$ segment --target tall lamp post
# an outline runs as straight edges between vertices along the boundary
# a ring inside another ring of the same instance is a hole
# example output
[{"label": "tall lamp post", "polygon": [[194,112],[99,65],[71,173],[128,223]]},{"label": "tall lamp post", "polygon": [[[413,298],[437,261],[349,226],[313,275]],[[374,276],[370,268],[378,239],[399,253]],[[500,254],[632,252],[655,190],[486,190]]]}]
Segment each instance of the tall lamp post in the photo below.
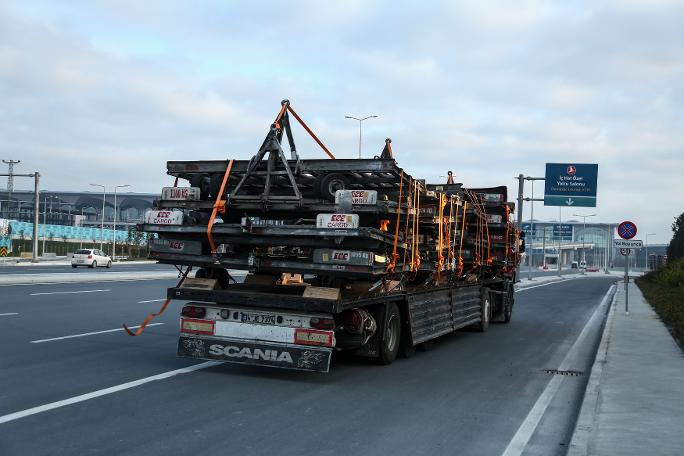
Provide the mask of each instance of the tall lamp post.
[{"label": "tall lamp post", "polygon": [[581,268],[581,274],[585,275],[586,263],[586,252],[585,247],[586,225],[586,219],[590,217],[596,216],[596,214],[583,215],[577,214],[573,214],[573,216],[580,217],[584,218],[583,219],[583,223],[582,242],[582,260],[585,266],[584,268]]},{"label": "tall lamp post", "polygon": [[113,261],[116,261],[116,232],[117,210],[117,188],[123,188],[130,187],[129,183],[124,185],[119,185],[114,187],[114,208],[113,231],[113,248],[112,257]]},{"label": "tall lamp post", "polygon": [[[45,231],[46,223],[46,217],[48,209],[47,202],[49,198],[50,201],[50,205],[52,205],[52,199],[57,199],[59,198],[53,195],[46,195],[44,199],[43,218],[43,228]],[[44,231],[43,235],[42,250],[42,256],[44,256],[45,252],[45,243],[47,235]]]},{"label": "tall lamp post", "polygon": [[362,138],[362,122],[365,120],[379,117],[376,115],[370,115],[370,116],[359,118],[352,116],[346,116],[344,117],[348,119],[357,120],[359,123],[359,148],[358,153],[359,157],[357,158],[361,159],[362,158],[361,154]]},{"label": "tall lamp post", "polygon": [[104,217],[105,207],[106,193],[106,189],[104,185],[100,184],[95,184],[91,183],[90,186],[102,187],[103,191],[102,213],[101,218],[101,233],[100,248],[101,252],[103,250],[104,230]]},{"label": "tall lamp post", "polygon": [[648,240],[649,236],[652,236],[657,234],[655,233],[648,233],[650,234],[646,234],[645,253],[646,254],[645,269],[647,272],[649,269],[649,264],[648,259],[649,261],[648,252]]}]

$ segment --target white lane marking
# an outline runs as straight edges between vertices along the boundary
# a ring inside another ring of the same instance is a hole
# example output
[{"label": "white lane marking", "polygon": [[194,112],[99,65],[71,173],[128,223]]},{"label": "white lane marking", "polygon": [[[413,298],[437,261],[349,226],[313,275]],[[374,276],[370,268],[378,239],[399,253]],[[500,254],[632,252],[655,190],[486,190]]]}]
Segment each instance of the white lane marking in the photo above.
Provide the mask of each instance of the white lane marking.
[{"label": "white lane marking", "polygon": [[13,316],[18,315],[18,313],[0,313],[0,316]]},{"label": "white lane marking", "polygon": [[161,299],[156,299],[148,300],[138,301],[139,304],[144,303],[157,302],[161,301],[165,301],[165,299],[163,298]]},{"label": "white lane marking", "polygon": [[[502,456],[518,456],[522,454],[526,446],[536,429],[545,412],[558,390],[565,376],[553,376],[542,393],[539,397],[503,453]],[[574,356],[576,352],[587,337],[590,328],[596,319],[601,318],[611,294],[616,286],[612,284],[608,291],[586,324],[559,366],[558,370],[567,370],[569,362]]]},{"label": "white lane marking", "polygon": [[112,290],[108,289],[98,289],[96,290],[92,290],[70,291],[65,291],[47,292],[31,293],[30,296],[50,295],[61,294],[74,294],[89,293],[104,292],[108,292]]},{"label": "white lane marking", "polygon": [[[30,343],[42,343],[52,341],[68,339],[100,334],[107,333],[115,332],[124,330],[124,328],[116,328],[114,329],[92,332],[78,334],[45,339],[30,341]],[[166,323],[152,323],[147,325],[148,327],[153,326],[162,325]],[[130,326],[129,329],[136,329],[140,327],[140,325],[136,326]]]},{"label": "white lane marking", "polygon": [[[145,281],[166,280],[170,280],[179,279],[175,275],[174,277],[150,278],[122,279],[106,279],[106,278],[95,280],[68,281],[64,282],[44,282],[24,283],[4,284],[0,284],[0,287],[26,286],[43,285],[71,284],[94,283],[128,282]],[[4,277],[0,273],[0,281]]]},{"label": "white lane marking", "polygon": [[560,280],[552,281],[551,281],[537,285],[521,288],[515,290],[515,292],[520,292],[536,288],[550,285],[555,284],[567,282],[567,281],[572,280],[579,279],[579,277],[572,277],[570,278]]},{"label": "white lane marking", "polygon": [[10,422],[25,417],[96,398],[139,386],[154,381],[166,379],[174,376],[212,367],[223,363],[222,362],[212,361],[209,361],[184,368],[166,372],[156,375],[140,379],[92,392],[39,406],[8,414],[0,417],[0,424]]}]

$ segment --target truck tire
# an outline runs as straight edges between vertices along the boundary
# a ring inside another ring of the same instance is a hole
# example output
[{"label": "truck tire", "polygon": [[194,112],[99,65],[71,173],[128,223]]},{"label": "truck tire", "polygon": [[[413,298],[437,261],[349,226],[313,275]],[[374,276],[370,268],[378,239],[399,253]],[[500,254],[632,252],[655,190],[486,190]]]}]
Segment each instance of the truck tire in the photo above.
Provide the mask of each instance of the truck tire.
[{"label": "truck tire", "polygon": [[504,295],[504,318],[503,323],[506,324],[510,323],[512,316],[512,310],[514,302],[514,289],[512,284],[508,284],[506,291],[506,295]]},{"label": "truck tire", "polygon": [[349,189],[349,180],[345,175],[332,173],[324,175],[320,180],[318,190],[321,197],[330,201],[335,202],[335,191],[340,190]]},{"label": "truck tire", "polygon": [[491,294],[488,288],[483,288],[481,294],[481,320],[476,326],[477,331],[482,332],[486,332],[489,326],[490,321],[491,309]]},{"label": "truck tire", "polygon": [[190,177],[190,185],[193,187],[198,187],[200,190],[200,199],[204,200],[208,198],[209,190],[209,180],[206,175],[200,174],[195,174]]},{"label": "truck tire", "polygon": [[395,360],[399,350],[401,337],[401,319],[399,311],[395,303],[389,303],[385,309],[381,337],[379,343],[379,355],[377,361],[380,365],[389,365]]},{"label": "truck tire", "polygon": [[220,190],[221,185],[223,180],[224,175],[219,173],[215,173],[211,175],[209,187],[209,193],[212,199],[216,199]]}]

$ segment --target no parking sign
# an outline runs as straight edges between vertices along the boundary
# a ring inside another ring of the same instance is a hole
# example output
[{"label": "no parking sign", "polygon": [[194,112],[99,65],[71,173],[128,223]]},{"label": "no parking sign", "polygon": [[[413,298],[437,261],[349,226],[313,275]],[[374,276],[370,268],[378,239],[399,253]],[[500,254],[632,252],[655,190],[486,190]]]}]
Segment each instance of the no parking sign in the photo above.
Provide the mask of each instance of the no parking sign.
[{"label": "no parking sign", "polygon": [[631,239],[635,237],[637,233],[637,227],[633,222],[629,221],[624,221],[618,226],[617,231],[619,236],[624,239],[627,240]]}]

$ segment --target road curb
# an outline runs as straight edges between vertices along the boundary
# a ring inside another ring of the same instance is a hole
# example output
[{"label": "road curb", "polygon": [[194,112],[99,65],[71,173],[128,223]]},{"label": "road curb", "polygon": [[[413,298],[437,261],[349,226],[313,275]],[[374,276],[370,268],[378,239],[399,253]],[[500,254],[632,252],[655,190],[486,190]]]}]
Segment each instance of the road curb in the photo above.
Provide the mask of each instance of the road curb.
[{"label": "road curb", "polygon": [[587,456],[589,453],[589,444],[591,435],[595,428],[596,412],[600,397],[600,390],[603,373],[603,368],[606,362],[608,348],[610,341],[613,323],[616,312],[616,303],[620,287],[616,285],[616,290],[613,295],[599,345],[594,362],[591,368],[591,373],[585,391],[584,396],[566,456]]}]

